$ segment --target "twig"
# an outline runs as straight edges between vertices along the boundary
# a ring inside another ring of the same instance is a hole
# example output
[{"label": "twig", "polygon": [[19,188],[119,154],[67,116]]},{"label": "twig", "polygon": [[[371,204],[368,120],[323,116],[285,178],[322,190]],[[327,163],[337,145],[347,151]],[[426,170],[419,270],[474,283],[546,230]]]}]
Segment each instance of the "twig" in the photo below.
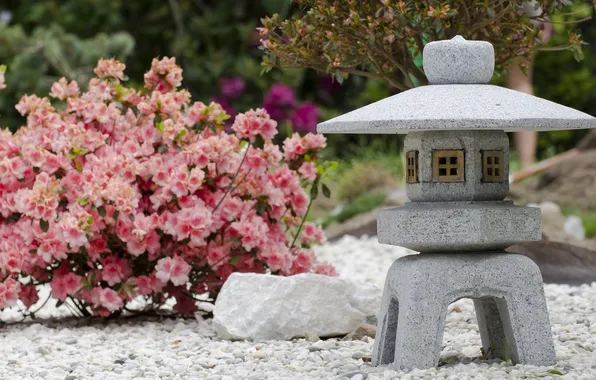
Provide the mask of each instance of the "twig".
[{"label": "twig", "polygon": [[[221,199],[212,211],[212,215],[217,210],[230,191],[232,191],[233,186],[234,182],[236,179],[245,160],[248,152],[251,146],[249,143],[243,157],[241,161],[233,178],[231,183]],[[246,176],[239,182],[240,184],[246,177]]]},{"label": "twig", "polygon": [[[289,247],[290,249],[293,248],[297,239],[300,234],[301,230],[302,229],[313,202],[315,200],[311,197],[310,201],[305,214],[297,231],[292,242],[291,246]],[[317,184],[318,183],[314,183],[313,186],[316,186]]]}]

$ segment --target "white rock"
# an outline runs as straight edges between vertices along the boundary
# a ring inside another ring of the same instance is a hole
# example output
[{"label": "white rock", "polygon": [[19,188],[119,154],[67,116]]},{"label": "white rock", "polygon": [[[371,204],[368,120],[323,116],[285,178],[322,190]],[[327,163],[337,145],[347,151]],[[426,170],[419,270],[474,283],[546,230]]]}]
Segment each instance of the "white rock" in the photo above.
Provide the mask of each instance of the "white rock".
[{"label": "white rock", "polygon": [[564,227],[564,232],[578,240],[585,240],[585,230],[582,221],[578,216],[572,215],[565,220]]},{"label": "white rock", "polygon": [[227,339],[249,339],[254,340],[287,339],[308,334],[315,334],[321,337],[335,336],[350,333],[366,320],[367,316],[375,315],[379,309],[381,290],[373,286],[343,279],[308,273],[287,277],[247,273],[234,273],[228,278],[221,291],[216,302],[214,312],[213,327],[220,337]]}]

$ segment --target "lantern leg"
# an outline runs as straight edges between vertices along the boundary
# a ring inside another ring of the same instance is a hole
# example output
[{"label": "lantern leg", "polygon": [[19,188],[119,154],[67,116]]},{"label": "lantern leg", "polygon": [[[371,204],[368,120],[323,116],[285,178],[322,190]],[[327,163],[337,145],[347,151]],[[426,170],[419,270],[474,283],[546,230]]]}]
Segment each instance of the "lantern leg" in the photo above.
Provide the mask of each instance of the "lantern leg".
[{"label": "lantern leg", "polygon": [[446,316],[448,305],[462,298],[471,298],[474,302],[485,356],[505,359],[517,363],[543,366],[555,364],[555,354],[541,274],[536,264],[530,259],[522,255],[507,253],[484,253],[445,254],[423,254],[406,256],[395,261],[388,273],[378,320],[377,333],[372,360],[373,365],[386,365],[399,370],[421,369],[437,366],[439,362]]}]

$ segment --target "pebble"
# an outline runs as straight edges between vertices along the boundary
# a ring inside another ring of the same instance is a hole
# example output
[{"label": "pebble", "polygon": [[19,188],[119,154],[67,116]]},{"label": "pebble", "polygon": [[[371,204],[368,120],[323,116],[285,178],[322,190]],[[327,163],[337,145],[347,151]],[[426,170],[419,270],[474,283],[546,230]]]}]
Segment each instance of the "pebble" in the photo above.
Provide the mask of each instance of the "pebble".
[{"label": "pebble", "polygon": [[[360,380],[413,379],[516,379],[543,378],[596,379],[596,283],[579,286],[546,285],[545,289],[552,325],[553,338],[557,355],[557,364],[551,367],[516,365],[498,360],[485,361],[480,358],[480,341],[472,301],[463,299],[451,305],[446,319],[441,360],[449,363],[436,368],[407,372],[371,366],[370,361],[374,340],[369,337],[351,341],[332,339],[322,340],[314,336],[288,341],[223,341],[216,336],[208,319],[165,319],[161,321],[137,319],[103,323],[65,320],[51,321],[47,319],[68,317],[68,310],[56,309],[50,302],[38,313],[36,321],[20,324],[9,323],[0,328],[0,379],[96,380],[103,379],[204,379],[223,380],[250,379],[299,380],[336,379]],[[393,261],[411,252],[403,248],[379,245],[374,238],[344,238],[316,249],[319,257],[335,264],[341,277],[348,277],[383,287],[385,273]],[[9,309],[0,312],[0,320],[8,322],[18,320],[18,311]],[[50,289],[41,290],[40,299],[44,300]],[[551,370],[560,371],[565,376],[556,376]]]}]

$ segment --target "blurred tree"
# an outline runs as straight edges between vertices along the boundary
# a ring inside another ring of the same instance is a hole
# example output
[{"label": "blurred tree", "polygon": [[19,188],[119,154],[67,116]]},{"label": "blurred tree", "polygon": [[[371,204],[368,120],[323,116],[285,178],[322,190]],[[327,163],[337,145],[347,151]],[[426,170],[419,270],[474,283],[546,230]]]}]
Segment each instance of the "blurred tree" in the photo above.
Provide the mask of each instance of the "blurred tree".
[{"label": "blurred tree", "polygon": [[[541,51],[536,55],[534,69],[534,88],[536,95],[574,108],[592,115],[596,117],[596,19],[592,18],[580,23],[572,22],[570,23],[560,16],[556,16],[552,19],[555,33],[547,48],[555,47],[564,43],[572,31],[579,29],[583,39],[588,43],[583,49],[584,59],[579,61],[574,58],[573,52],[567,51],[561,51],[554,54],[549,51]],[[538,151],[539,158],[545,158],[564,151],[573,148],[588,131],[584,130],[569,130],[539,134]],[[592,0],[586,0],[576,4],[571,10],[575,12],[575,20],[584,20],[592,15]]]}]

